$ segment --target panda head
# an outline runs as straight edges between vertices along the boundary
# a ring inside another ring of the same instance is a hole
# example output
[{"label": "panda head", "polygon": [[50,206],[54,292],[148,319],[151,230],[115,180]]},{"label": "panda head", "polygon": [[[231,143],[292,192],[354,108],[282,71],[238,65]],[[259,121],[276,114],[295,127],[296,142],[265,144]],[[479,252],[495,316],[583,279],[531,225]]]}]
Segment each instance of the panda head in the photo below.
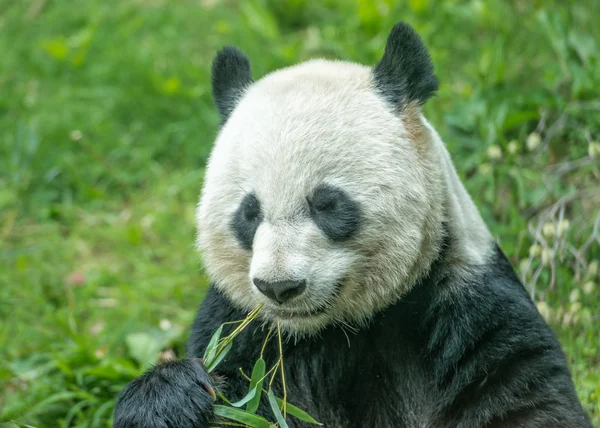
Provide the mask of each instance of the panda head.
[{"label": "panda head", "polygon": [[274,72],[255,82],[251,79],[250,62],[237,48],[229,47],[219,52],[213,63],[213,94],[223,122],[207,167],[198,213],[198,245],[203,254],[205,268],[217,287],[237,306],[248,311],[262,303],[265,320],[278,320],[286,331],[302,334],[314,332],[330,324],[359,324],[406,293],[427,270],[435,257],[442,232],[441,175],[431,143],[431,133],[422,116],[419,107],[438,89],[430,58],[418,35],[407,25],[399,22],[390,33],[382,60],[374,67],[336,61],[314,60]]}]

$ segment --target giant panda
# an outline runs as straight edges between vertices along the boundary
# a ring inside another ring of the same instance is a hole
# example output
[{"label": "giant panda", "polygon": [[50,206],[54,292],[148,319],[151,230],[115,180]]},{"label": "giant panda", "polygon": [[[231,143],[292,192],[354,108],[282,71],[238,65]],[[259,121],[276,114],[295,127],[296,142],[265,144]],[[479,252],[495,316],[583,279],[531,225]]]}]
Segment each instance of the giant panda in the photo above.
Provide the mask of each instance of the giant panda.
[{"label": "giant panda", "polygon": [[[439,86],[427,51],[414,29],[401,22],[391,30],[381,61],[373,67],[340,61],[314,60],[277,71],[253,82],[248,57],[232,46],[218,52],[212,67],[213,95],[223,122],[209,161],[197,213],[198,245],[212,285],[191,328],[186,359],[158,365],[129,384],[121,393],[115,411],[115,428],[199,428],[218,425],[213,416],[214,376],[208,375],[200,359],[214,331],[225,322],[243,319],[248,312],[262,303],[261,317],[236,338],[233,347],[216,372],[226,396],[238,400],[248,391],[248,382],[239,371],[249,372],[259,356],[268,326],[280,322],[288,398],[327,427],[462,427],[592,427],[579,401],[559,343],[536,309],[458,177],[442,140],[420,110]],[[278,341],[270,340],[264,354],[269,368],[279,356]],[[288,423],[291,428],[310,426],[290,416]],[[258,414],[270,414],[266,401]],[[282,394],[281,385],[274,384],[275,394]]]}]

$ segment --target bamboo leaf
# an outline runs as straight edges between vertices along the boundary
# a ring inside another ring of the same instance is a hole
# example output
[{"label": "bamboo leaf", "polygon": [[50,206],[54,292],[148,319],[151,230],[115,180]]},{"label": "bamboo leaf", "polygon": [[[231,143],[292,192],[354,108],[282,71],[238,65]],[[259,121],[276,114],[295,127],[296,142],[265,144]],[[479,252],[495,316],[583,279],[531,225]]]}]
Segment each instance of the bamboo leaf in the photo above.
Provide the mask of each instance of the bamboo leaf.
[{"label": "bamboo leaf", "polygon": [[[286,409],[287,413],[301,420],[309,423],[319,425],[323,425],[314,419],[314,418],[304,411],[286,401]],[[276,397],[275,398],[279,406],[281,407],[283,402],[280,398]]]},{"label": "bamboo leaf", "polygon": [[206,360],[208,356],[215,348],[219,340],[222,333],[223,328],[222,324],[215,332],[211,338],[211,339],[205,351],[203,356],[203,360],[204,360],[206,364]]},{"label": "bamboo leaf", "polygon": [[273,393],[271,389],[269,389],[267,395],[274,415],[280,427],[281,428],[289,428],[280,410],[278,402],[277,402]]},{"label": "bamboo leaf", "polygon": [[261,357],[255,364],[252,373],[250,385],[250,390],[255,389],[257,392],[255,396],[250,400],[246,406],[246,411],[255,414],[258,409],[265,375],[266,365],[265,361]]},{"label": "bamboo leaf", "polygon": [[209,362],[206,362],[206,368],[209,373],[213,371],[221,361],[229,352],[230,351],[232,346],[232,342],[229,342],[228,344],[224,346],[221,350],[217,351],[216,357]]},{"label": "bamboo leaf", "polygon": [[215,392],[218,397],[226,403],[226,404],[231,405],[231,402],[217,389],[215,389]]},{"label": "bamboo leaf", "polygon": [[244,424],[253,428],[270,428],[270,423],[265,419],[257,415],[252,414],[242,410],[234,408],[221,405],[214,405],[214,415],[233,420]]},{"label": "bamboo leaf", "polygon": [[[237,408],[242,406],[247,403],[251,400],[257,395],[257,391],[255,387],[254,389],[252,389],[247,393],[245,397],[238,401],[233,403],[228,403],[232,406]],[[251,412],[249,413],[253,413],[255,412]]]}]

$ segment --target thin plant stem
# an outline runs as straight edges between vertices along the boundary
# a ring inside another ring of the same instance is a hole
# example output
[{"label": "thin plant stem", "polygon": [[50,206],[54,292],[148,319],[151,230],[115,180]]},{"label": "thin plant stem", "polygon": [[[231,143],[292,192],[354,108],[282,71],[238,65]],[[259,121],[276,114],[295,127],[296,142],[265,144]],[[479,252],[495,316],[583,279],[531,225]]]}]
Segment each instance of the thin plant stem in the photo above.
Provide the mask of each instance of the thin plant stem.
[{"label": "thin plant stem", "polygon": [[262,347],[260,354],[260,358],[263,358],[264,351],[266,347],[266,345],[269,339],[273,329],[273,326],[271,326],[268,332]]},{"label": "thin plant stem", "polygon": [[285,378],[284,367],[283,355],[282,348],[282,341],[281,336],[280,323],[278,319],[277,324],[279,347],[280,358],[279,358],[281,369],[282,385],[283,389],[282,406],[283,417],[286,418],[286,412],[287,408],[286,403],[287,395]]}]

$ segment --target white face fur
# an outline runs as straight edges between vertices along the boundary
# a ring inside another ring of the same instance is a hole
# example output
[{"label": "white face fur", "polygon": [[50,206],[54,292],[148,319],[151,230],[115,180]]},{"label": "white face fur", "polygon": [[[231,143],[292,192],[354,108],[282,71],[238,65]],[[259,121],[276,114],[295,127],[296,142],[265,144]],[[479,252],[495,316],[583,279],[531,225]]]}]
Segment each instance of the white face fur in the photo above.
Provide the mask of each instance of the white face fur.
[{"label": "white face fur", "polygon": [[[377,90],[372,68],[350,63],[316,60],[274,72],[243,89],[219,134],[209,161],[197,215],[199,248],[202,252],[205,268],[218,289],[240,308],[250,310],[263,303],[262,316],[267,320],[279,319],[283,329],[296,334],[314,333],[328,324],[360,324],[404,294],[429,267],[436,254],[442,231],[443,174],[434,135],[422,117],[417,103],[407,103],[400,110],[389,103]],[[258,290],[257,281],[270,284],[285,281],[304,281],[303,292],[282,302]]]}]

